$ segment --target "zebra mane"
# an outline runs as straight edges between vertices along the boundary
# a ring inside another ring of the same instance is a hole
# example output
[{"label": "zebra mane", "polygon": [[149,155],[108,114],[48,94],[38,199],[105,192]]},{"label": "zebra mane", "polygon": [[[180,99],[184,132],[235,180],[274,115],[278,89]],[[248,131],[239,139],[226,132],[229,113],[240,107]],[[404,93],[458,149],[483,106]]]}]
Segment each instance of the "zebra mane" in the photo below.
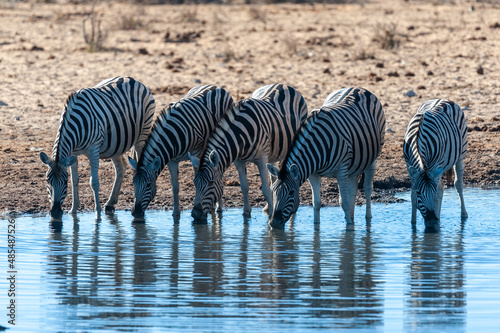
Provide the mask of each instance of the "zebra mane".
[{"label": "zebra mane", "polygon": [[[422,115],[421,119],[419,121],[417,128],[415,140],[415,145],[416,149],[417,157],[422,165],[423,169],[426,174],[428,173],[428,169],[426,165],[425,166],[425,161],[420,151],[419,146],[419,140],[421,129],[422,124],[426,113],[424,112]],[[419,162],[418,159],[417,162]]]},{"label": "zebra mane", "polygon": [[146,140],[142,150],[138,157],[137,164],[137,170],[144,165],[144,160],[147,149],[152,141],[157,139],[155,135],[157,128],[161,126],[163,122],[167,120],[170,115],[172,110],[178,102],[173,102],[175,103],[171,103],[166,107],[163,110],[155,119],[152,126],[151,131]]},{"label": "zebra mane", "polygon": [[321,109],[314,109],[308,113],[306,120],[301,125],[300,130],[296,132],[288,149],[287,154],[281,163],[278,176],[279,179],[282,180],[285,178],[288,170],[287,170],[286,166],[291,156],[294,151],[293,147],[295,147],[297,141],[301,135],[307,135],[309,130],[314,124]]},{"label": "zebra mane", "polygon": [[227,123],[229,127],[230,123],[229,118],[233,117],[234,119],[234,115],[238,114],[240,109],[241,105],[247,101],[249,99],[243,99],[238,101],[231,106],[220,120],[218,124],[217,125],[210,134],[202,150],[200,155],[199,170],[203,167],[205,163],[205,159],[204,157],[209,145],[210,140],[220,128],[221,127],[220,125]]},{"label": "zebra mane", "polygon": [[67,119],[70,115],[69,114],[71,110],[71,106],[74,102],[79,91],[77,91],[70,94],[67,98],[65,102],[63,110],[60,118],[59,125],[56,137],[53,148],[52,157],[57,164],[59,161],[61,136]]}]

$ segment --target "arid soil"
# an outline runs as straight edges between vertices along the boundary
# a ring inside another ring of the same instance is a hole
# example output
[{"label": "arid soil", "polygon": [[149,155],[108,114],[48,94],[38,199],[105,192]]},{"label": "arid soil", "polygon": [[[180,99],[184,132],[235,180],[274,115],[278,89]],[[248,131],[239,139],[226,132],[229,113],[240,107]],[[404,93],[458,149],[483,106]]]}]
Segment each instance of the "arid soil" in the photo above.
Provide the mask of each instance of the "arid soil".
[{"label": "arid soil", "polygon": [[[83,33],[90,39],[90,4],[45,4],[0,2],[0,214],[46,212],[49,206],[45,177],[46,167],[38,160],[41,149],[50,154],[56,133],[61,110],[68,94],[80,88],[92,86],[104,79],[120,75],[131,76],[145,84],[155,95],[158,113],[171,102],[178,100],[192,87],[199,84],[216,84],[228,90],[235,100],[247,97],[260,86],[276,82],[289,84],[302,92],[310,109],[320,107],[329,93],[342,87],[361,86],[376,94],[383,104],[387,120],[386,142],[379,160],[373,197],[378,202],[394,201],[393,192],[410,186],[402,153],[402,143],[407,124],[421,103],[431,98],[449,98],[464,108],[469,128],[469,148],[466,160],[465,182],[470,186],[500,186],[500,6],[483,2],[458,1],[435,5],[433,1],[401,1],[392,0],[343,5],[304,4],[250,5],[137,5],[109,2],[97,3],[95,19],[100,22],[101,39],[96,28],[94,52],[90,52]],[[242,200],[236,169],[232,167],[225,175],[224,206],[240,207]],[[182,209],[191,209],[194,196],[193,173],[190,163],[180,164]],[[79,165],[81,210],[93,208],[88,161],[81,156]],[[172,209],[172,197],[169,175],[166,168],[159,177],[157,197],[149,207],[159,209]],[[111,161],[101,161],[100,173],[102,205],[110,192],[114,174]],[[251,164],[248,171],[252,205],[264,207],[257,168]],[[132,170],[128,168],[117,209],[129,209],[133,202]],[[338,191],[335,179],[323,179],[323,205],[338,205]],[[311,196],[307,183],[301,189],[302,204],[311,205]],[[70,209],[71,195],[70,189],[63,208]],[[361,191],[357,198],[361,204],[364,199]]]}]

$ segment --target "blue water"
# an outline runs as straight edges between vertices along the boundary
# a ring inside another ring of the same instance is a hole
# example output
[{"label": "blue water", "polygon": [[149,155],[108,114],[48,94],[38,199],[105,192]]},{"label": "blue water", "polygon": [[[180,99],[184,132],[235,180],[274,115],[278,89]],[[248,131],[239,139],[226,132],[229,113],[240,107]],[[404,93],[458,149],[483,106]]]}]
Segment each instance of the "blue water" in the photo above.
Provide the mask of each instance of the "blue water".
[{"label": "blue water", "polygon": [[[320,225],[314,225],[312,207],[301,207],[294,222],[287,224],[285,230],[268,230],[265,214],[254,209],[251,219],[244,220],[239,209],[224,210],[221,218],[209,218],[207,224],[193,224],[189,212],[184,212],[176,222],[170,212],[148,211],[145,223],[134,223],[129,212],[119,212],[96,223],[93,213],[79,214],[77,220],[65,214],[62,225],[51,224],[46,216],[15,218],[15,298],[9,297],[7,242],[8,220],[0,220],[1,253],[0,260],[0,325],[17,332],[259,332],[338,332],[345,331],[395,332],[500,332],[500,189],[486,190],[466,188],[465,197],[469,220],[461,222],[458,197],[453,189],[445,192],[440,233],[426,233],[420,216],[415,230],[410,224],[410,202],[373,205],[373,219],[369,225],[364,220],[364,207],[356,207],[355,228],[346,228],[341,207],[322,207]],[[15,326],[8,323],[8,306],[13,298],[17,307]],[[409,193],[400,195],[409,201]]]}]

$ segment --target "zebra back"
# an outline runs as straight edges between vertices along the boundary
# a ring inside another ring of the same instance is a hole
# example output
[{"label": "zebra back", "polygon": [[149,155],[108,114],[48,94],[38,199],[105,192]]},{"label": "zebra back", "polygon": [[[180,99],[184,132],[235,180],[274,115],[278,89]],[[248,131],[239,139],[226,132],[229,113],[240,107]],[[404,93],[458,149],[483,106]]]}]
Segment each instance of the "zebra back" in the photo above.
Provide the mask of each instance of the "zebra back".
[{"label": "zebra back", "polygon": [[165,108],[155,121],[151,132],[138,163],[138,167],[150,164],[157,156],[161,157],[160,170],[162,170],[169,161],[176,159],[185,159],[188,152],[195,156],[199,156],[203,150],[209,137],[222,117],[233,104],[233,99],[225,89],[212,85],[201,85],[191,89],[183,98]]},{"label": "zebra back", "polygon": [[260,88],[254,92],[250,98],[238,101],[235,105],[223,118],[208,142],[201,163],[208,163],[210,153],[214,150],[218,151],[224,170],[236,159],[246,160],[250,161],[262,154],[266,154],[270,163],[283,159],[286,155],[293,139],[301,124],[307,116],[307,106],[306,102],[300,93],[292,87],[281,84],[272,84]]},{"label": "zebra back", "polygon": [[313,173],[327,176],[343,167],[347,168],[348,176],[357,175],[363,172],[376,160],[384,143],[385,125],[385,115],[381,104],[377,97],[366,89],[351,87],[336,91],[329,95],[321,108],[312,111],[295,139],[291,149],[280,167],[279,179],[285,179],[288,171],[293,164],[297,165],[301,184]]},{"label": "zebra back", "polygon": [[461,108],[455,103],[451,101],[442,99],[434,99],[423,103],[419,108],[416,115],[412,118],[408,126],[404,141],[404,157],[407,164],[420,171],[430,172],[442,167],[444,172],[450,169],[465,153],[467,149],[467,127],[465,117]]},{"label": "zebra back", "polygon": [[93,88],[80,89],[69,96],[62,111],[52,153],[52,158],[58,161],[73,155],[85,152],[92,147],[96,145],[100,147],[100,158],[108,158],[123,154],[133,146],[140,150],[150,130],[154,115],[155,103],[153,96],[143,84],[129,77],[116,77],[111,79],[104,80]]}]

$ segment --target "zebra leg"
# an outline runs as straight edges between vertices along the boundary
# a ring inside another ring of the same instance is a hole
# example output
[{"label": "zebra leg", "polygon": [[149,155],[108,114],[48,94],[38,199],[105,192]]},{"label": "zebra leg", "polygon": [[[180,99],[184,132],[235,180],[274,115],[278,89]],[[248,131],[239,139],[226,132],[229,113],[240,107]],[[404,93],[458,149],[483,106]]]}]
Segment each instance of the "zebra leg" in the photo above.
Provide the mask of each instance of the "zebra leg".
[{"label": "zebra leg", "polygon": [[350,202],[349,211],[351,219],[354,223],[354,215],[355,205],[357,194],[358,184],[358,180],[356,176],[352,176],[348,178],[350,189],[350,196],[351,194]]},{"label": "zebra leg", "polygon": [[437,209],[436,216],[439,220],[440,219],[440,215],[442,202],[443,199],[444,189],[445,188],[443,179],[441,177],[438,182],[437,204]]},{"label": "zebra leg", "polygon": [[463,193],[463,181],[464,167],[464,163],[463,158],[460,158],[459,160],[454,167],[455,176],[455,180],[454,180],[456,191],[458,192],[460,200],[461,210],[461,218],[465,220],[468,216],[468,214],[465,207]]},{"label": "zebra leg", "polygon": [[111,159],[114,165],[115,171],[115,179],[111,193],[111,194],[108,200],[105,204],[105,212],[112,212],[115,210],[115,206],[118,201],[118,199],[120,192],[121,186],[123,182],[124,176],[125,171],[127,167],[127,163],[124,155],[120,155],[112,158]]},{"label": "zebra leg", "polygon": [[412,207],[411,218],[411,222],[412,224],[416,224],[417,203],[416,192],[413,188],[411,191],[411,199]]},{"label": "zebra leg", "polygon": [[179,184],[178,180],[179,166],[178,168],[179,162],[177,161],[173,161],[168,163],[169,172],[170,172],[171,181],[173,197],[173,216],[176,217],[180,217],[180,213],[179,192]]},{"label": "zebra leg", "polygon": [[263,212],[267,213],[269,216],[269,209],[273,207],[273,203],[272,200],[273,200],[269,182],[269,175],[267,167],[267,161],[268,163],[267,157],[265,157],[260,159],[257,163],[261,179],[262,187],[262,191],[265,198],[267,202],[266,206],[263,208]]},{"label": "zebra leg", "polygon": [[365,177],[364,178],[364,184],[363,184],[366,200],[366,214],[365,216],[366,220],[371,220],[372,216],[371,209],[371,197],[373,189],[373,181],[377,166],[377,162],[375,160],[368,168],[364,173]]},{"label": "zebra leg", "polygon": [[88,155],[89,160],[90,164],[90,184],[94,194],[95,210],[96,214],[96,218],[100,218],[101,212],[102,210],[100,205],[99,196],[99,180],[98,176],[99,162],[99,149],[95,146]]},{"label": "zebra leg", "polygon": [[78,188],[79,184],[78,165],[78,160],[76,160],[76,162],[70,166],[71,174],[72,190],[73,198],[72,207],[70,211],[69,210],[69,214],[76,214],[80,204],[79,197]]},{"label": "zebra leg", "polygon": [[234,164],[237,169],[239,175],[239,179],[243,197],[244,205],[243,214],[246,218],[251,216],[251,207],[249,203],[248,192],[249,194],[249,185],[247,177],[246,162],[240,160],[236,160],[235,159]]},{"label": "zebra leg", "polygon": [[339,202],[343,210],[344,210],[346,223],[349,224],[353,223],[353,220],[351,216],[352,187],[351,183],[352,179],[348,177],[346,172],[341,172],[342,173],[338,178],[338,183],[340,195]]},{"label": "zebra leg", "polygon": [[313,203],[314,217],[314,223],[319,223],[320,221],[321,196],[320,194],[321,192],[321,178],[320,176],[316,174],[312,174],[309,178],[309,182],[312,190]]}]

